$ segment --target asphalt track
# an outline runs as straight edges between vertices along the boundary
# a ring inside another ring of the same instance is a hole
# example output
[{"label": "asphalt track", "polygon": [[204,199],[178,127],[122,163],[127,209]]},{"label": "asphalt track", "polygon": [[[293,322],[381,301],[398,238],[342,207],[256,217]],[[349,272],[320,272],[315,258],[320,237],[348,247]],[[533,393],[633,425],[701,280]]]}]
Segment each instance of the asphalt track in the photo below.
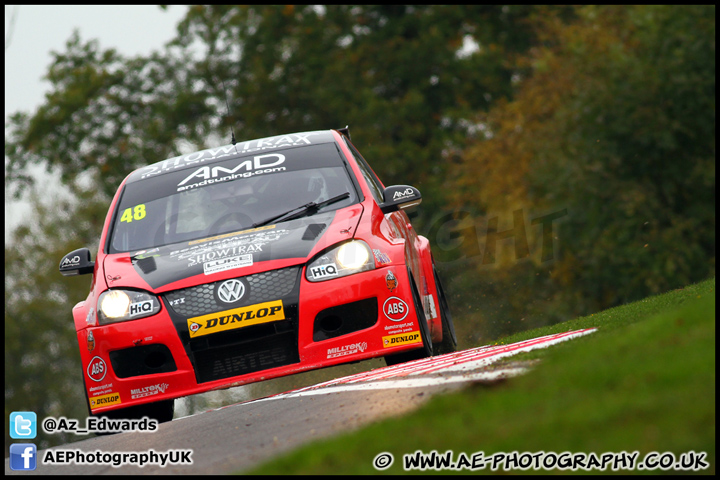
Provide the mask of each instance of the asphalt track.
[{"label": "asphalt track", "polygon": [[[492,365],[499,360],[522,352],[544,347],[591,333],[595,328],[551,335],[512,344],[480,347],[385,368],[381,368],[268,397],[227,406],[160,425],[155,432],[130,432],[89,439],[37,452],[39,460],[35,471],[14,471],[10,469],[9,459],[5,459],[5,474],[31,475],[36,474],[90,475],[125,474],[226,474],[244,470],[311,441],[348,431],[385,417],[397,415],[413,410],[435,394],[461,388],[473,382],[491,381],[524,373],[527,369],[521,366],[497,368]],[[54,455],[63,450],[77,450],[88,453],[149,452],[164,453],[173,450],[192,450],[185,458],[191,458],[192,465],[147,465],[140,467],[133,465],[49,465],[42,462],[49,451]]]}]

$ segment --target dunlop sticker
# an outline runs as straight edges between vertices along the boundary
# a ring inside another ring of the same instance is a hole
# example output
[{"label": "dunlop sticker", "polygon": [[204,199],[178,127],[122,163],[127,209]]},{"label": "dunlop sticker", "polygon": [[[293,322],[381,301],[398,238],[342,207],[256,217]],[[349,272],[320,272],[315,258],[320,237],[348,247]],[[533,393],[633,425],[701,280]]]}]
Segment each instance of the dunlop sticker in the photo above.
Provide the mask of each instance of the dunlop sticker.
[{"label": "dunlop sticker", "polygon": [[111,393],[109,394],[90,398],[90,405],[91,409],[95,409],[107,406],[122,404],[119,393]]},{"label": "dunlop sticker", "polygon": [[382,337],[383,345],[384,348],[392,347],[402,345],[420,343],[422,342],[421,336],[419,331],[411,332],[387,336]]},{"label": "dunlop sticker", "polygon": [[277,300],[233,309],[191,318],[187,320],[190,337],[193,338],[222,331],[240,328],[252,325],[271,322],[285,319],[283,307],[281,300]]}]

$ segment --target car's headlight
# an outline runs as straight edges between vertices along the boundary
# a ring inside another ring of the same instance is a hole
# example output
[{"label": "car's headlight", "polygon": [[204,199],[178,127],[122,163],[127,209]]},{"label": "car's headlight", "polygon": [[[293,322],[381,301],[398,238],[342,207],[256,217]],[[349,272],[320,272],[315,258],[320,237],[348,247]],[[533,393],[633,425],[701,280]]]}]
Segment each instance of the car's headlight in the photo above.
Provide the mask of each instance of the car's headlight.
[{"label": "car's headlight", "polygon": [[101,294],[98,301],[98,320],[101,325],[141,318],[156,314],[160,311],[160,301],[154,296],[145,292],[124,290],[108,290]]},{"label": "car's headlight", "polygon": [[354,240],[342,244],[332,249],[317,257],[309,263],[306,269],[306,279],[313,282],[328,280],[364,271],[371,270],[375,268],[374,260],[369,247],[365,242],[358,240]]}]

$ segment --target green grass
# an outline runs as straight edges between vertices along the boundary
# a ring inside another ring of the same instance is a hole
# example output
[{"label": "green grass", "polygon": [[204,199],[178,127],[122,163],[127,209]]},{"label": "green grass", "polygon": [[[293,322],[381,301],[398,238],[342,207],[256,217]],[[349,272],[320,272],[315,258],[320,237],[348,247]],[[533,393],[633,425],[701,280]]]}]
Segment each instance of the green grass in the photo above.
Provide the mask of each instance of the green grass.
[{"label": "green grass", "polygon": [[[597,326],[598,332],[544,350],[531,352],[512,358],[543,358],[530,374],[492,385],[477,384],[458,393],[436,396],[418,410],[407,415],[381,421],[351,433],[310,444],[247,473],[260,474],[402,474],[402,454],[453,450],[456,458],[462,451],[469,456],[481,450],[487,456],[497,452],[570,452],[574,453],[639,452],[639,460],[651,452],[672,452],[677,457],[688,451],[705,452],[709,468],[697,473],[710,474],[715,471],[715,284],[715,279],[557,325],[520,333],[497,342],[506,344],[553,333]],[[377,472],[372,465],[373,457],[382,452],[391,452],[396,460],[388,470]],[[473,473],[494,473],[488,468]],[[514,470],[513,473],[534,473],[530,471]]]}]

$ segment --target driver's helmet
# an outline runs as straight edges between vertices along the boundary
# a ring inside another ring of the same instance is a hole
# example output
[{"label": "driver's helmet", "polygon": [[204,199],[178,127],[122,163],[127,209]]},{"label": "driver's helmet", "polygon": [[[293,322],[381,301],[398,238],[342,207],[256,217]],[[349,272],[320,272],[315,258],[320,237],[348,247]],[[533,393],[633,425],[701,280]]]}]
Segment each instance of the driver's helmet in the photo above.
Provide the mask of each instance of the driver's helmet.
[{"label": "driver's helmet", "polygon": [[206,187],[207,195],[206,200],[212,203],[228,201],[232,203],[238,203],[245,199],[253,194],[253,187],[252,182],[246,180],[248,179],[241,178],[236,180],[219,183],[208,187]]},{"label": "driver's helmet", "polygon": [[276,203],[291,206],[298,206],[306,204],[310,202],[318,202],[326,199],[327,191],[325,180],[321,173],[315,170],[303,170],[285,174],[277,182],[272,185],[274,191],[276,195]]}]

